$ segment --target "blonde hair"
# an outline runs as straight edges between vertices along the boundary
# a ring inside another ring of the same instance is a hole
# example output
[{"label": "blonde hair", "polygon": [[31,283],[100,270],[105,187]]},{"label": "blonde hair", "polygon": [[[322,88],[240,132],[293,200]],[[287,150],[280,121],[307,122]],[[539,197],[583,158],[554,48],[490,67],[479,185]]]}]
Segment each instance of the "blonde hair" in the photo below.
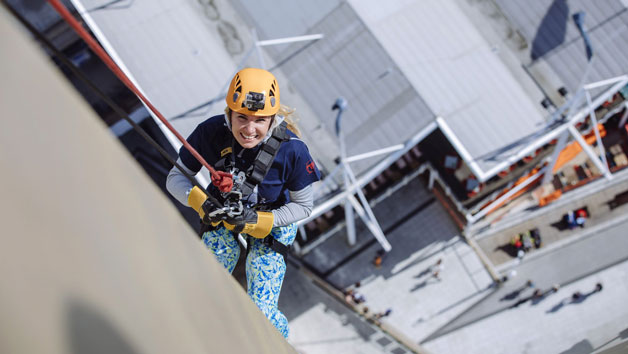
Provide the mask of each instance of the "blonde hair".
[{"label": "blonde hair", "polygon": [[297,125],[298,117],[295,113],[296,109],[291,108],[287,106],[280,104],[279,110],[277,114],[283,116],[284,120],[287,124],[287,128],[300,138],[301,136],[301,132]]},{"label": "blonde hair", "polygon": [[[300,130],[297,125],[298,117],[295,113],[296,109],[292,108],[282,104],[281,103],[277,114],[284,117],[284,120],[287,124],[287,128],[300,138],[301,134]],[[224,111],[228,118],[231,119],[231,109],[227,106]]]}]

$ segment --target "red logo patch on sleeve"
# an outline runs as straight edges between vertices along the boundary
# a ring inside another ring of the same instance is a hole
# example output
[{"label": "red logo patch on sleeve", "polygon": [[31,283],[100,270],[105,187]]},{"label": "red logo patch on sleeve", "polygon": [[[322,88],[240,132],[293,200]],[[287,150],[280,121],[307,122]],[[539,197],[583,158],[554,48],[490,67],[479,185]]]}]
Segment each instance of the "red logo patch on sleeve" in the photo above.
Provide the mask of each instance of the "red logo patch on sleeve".
[{"label": "red logo patch on sleeve", "polygon": [[314,161],[311,160],[307,162],[306,167],[306,171],[309,173],[307,174],[311,174],[315,172],[315,165]]}]

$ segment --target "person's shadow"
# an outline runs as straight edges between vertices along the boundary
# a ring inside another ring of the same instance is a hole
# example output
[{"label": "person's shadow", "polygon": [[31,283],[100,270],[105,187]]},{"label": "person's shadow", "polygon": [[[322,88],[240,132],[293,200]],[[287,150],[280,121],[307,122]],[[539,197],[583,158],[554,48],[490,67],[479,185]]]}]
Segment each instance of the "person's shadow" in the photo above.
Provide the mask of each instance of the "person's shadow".
[{"label": "person's shadow", "polygon": [[517,255],[517,248],[509,242],[510,243],[503,244],[498,246],[493,250],[496,251],[500,250],[502,251],[508,255],[512,257],[516,257]]},{"label": "person's shadow", "polygon": [[515,289],[515,290],[505,295],[501,298],[500,297],[500,301],[506,301],[513,300],[519,296],[523,289]]},{"label": "person's shadow", "polygon": [[420,278],[427,275],[431,273],[432,267],[428,267],[413,277],[416,278]]},{"label": "person's shadow", "polygon": [[599,291],[595,290],[592,290],[591,292],[584,294],[580,293],[580,295],[576,297],[573,296],[573,295],[568,298],[563,299],[560,303],[559,303],[554,306],[549,310],[545,313],[554,313],[561,309],[564,306],[570,304],[579,304],[583,302],[590,296]]},{"label": "person's shadow", "polygon": [[569,230],[569,227],[563,216],[560,221],[555,222],[550,225],[555,228],[559,231]]},{"label": "person's shadow", "polygon": [[537,305],[544,300],[550,295],[548,294],[543,294],[543,295],[536,297],[532,298],[531,303],[533,305]]},{"label": "person's shadow", "polygon": [[500,297],[500,301],[504,301],[513,300],[519,296],[522,292],[528,288],[533,286],[532,282],[529,279],[529,281],[505,295],[501,298]]},{"label": "person's shadow", "polygon": [[410,288],[410,292],[413,292],[418,290],[424,287],[428,284],[428,280],[425,280],[417,284],[411,289]]},{"label": "person's shadow", "polygon": [[567,303],[569,299],[568,298],[562,300],[557,304],[547,311],[545,312],[548,313],[554,313],[558,311]]}]

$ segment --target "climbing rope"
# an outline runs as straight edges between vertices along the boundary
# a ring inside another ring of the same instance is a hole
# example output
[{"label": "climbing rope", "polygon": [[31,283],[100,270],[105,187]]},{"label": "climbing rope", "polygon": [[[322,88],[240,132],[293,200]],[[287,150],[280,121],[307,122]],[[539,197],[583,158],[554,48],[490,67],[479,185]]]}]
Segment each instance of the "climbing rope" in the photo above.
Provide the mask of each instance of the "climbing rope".
[{"label": "climbing rope", "polygon": [[179,169],[186,178],[194,185],[198,187],[207,194],[210,201],[219,206],[223,205],[219,202],[205,190],[203,186],[199,185],[196,179],[185,171],[147,132],[127,115],[122,108],[109,97],[91,80],[83,73],[59,50],[31,24],[22,16],[10,6],[5,3],[3,4],[24,27],[40,42],[55,54],[56,58],[60,60],[73,74],[91,89],[117,114],[123,119],[127,121],[140,135],[168,161]]},{"label": "climbing rope", "polygon": [[[82,26],[59,0],[46,0],[85,42],[89,47],[125,85],[130,90],[152,111],[155,115],[177,138],[183,145],[210,173],[212,183],[223,192],[227,192],[231,191],[233,185],[232,174],[222,171],[217,171],[209,164],[205,160],[176,130],[168,121],[139,90],[124,73],[100,45]],[[176,163],[172,163],[183,172],[183,171]]]}]

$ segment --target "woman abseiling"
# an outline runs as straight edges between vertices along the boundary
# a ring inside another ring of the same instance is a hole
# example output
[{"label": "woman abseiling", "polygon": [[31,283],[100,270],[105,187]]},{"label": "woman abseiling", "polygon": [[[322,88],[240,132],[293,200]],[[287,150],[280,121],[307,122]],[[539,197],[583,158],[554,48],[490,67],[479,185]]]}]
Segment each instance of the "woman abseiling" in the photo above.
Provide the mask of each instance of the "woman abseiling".
[{"label": "woman abseiling", "polygon": [[[195,209],[202,218],[201,238],[205,244],[229,272],[233,271],[240,255],[237,233],[247,236],[248,244],[246,262],[247,292],[254,302],[284,337],[288,337],[288,325],[286,317],[279,311],[277,305],[286,268],[284,257],[288,246],[294,241],[297,230],[295,222],[310,215],[313,205],[312,183],[320,179],[320,174],[305,143],[298,138],[299,131],[289,117],[293,111],[280,104],[279,86],[273,74],[265,70],[254,68],[247,68],[238,72],[232,80],[226,98],[227,107],[224,115],[214,116],[199,124],[187,139],[206,161],[217,169],[233,174],[233,190],[216,179],[206,189],[228,208],[220,208],[209,201],[202,190],[195,186],[174,166],[167,178],[167,190],[180,202]],[[178,161],[187,173],[194,175],[200,171],[202,165],[184,148],[180,148]]]}]

